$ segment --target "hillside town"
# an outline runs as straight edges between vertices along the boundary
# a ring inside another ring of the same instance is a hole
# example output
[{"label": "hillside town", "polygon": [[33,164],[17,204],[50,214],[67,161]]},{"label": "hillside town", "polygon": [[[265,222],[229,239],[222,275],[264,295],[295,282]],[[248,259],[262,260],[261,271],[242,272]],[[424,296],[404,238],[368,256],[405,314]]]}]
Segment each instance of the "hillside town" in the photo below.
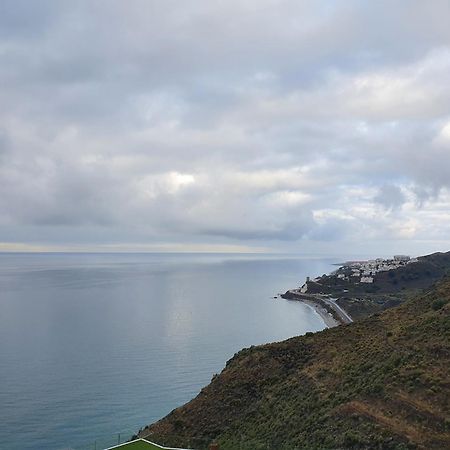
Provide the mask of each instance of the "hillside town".
[{"label": "hillside town", "polygon": [[334,275],[338,278],[344,280],[350,280],[354,282],[369,283],[373,283],[377,273],[396,269],[403,266],[417,262],[418,262],[418,258],[412,258],[406,255],[396,255],[391,259],[378,258],[374,260],[362,261],[355,261],[346,263],[331,275]]},{"label": "hillside town", "polygon": [[[352,285],[360,283],[370,284],[374,283],[376,274],[397,269],[404,266],[418,262],[418,258],[412,258],[406,255],[396,255],[391,258],[386,259],[382,258],[379,258],[371,260],[361,261],[350,261],[345,263],[338,269],[327,276],[319,277],[316,278],[312,281],[317,285],[324,283],[326,279],[335,278],[339,280],[339,282],[347,282],[352,284]],[[300,293],[305,293],[310,292],[308,284],[312,282],[308,276],[306,281],[299,290]]]}]

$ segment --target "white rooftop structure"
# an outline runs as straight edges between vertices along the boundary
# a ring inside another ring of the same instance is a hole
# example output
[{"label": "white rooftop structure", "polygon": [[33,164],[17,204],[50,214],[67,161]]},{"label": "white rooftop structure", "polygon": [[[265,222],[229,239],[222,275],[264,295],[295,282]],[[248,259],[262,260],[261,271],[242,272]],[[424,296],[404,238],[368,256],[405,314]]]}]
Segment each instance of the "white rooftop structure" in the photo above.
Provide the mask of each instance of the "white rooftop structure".
[{"label": "white rooftop structure", "polygon": [[360,283],[373,283],[374,280],[373,277],[367,276],[366,277],[362,276],[360,281],[362,282]]}]

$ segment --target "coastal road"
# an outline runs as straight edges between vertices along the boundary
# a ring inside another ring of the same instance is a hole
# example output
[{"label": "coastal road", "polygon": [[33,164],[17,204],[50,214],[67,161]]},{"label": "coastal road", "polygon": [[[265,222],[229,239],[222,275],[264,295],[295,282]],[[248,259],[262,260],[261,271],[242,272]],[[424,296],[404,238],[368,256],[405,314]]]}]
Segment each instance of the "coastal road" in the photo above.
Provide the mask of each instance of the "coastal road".
[{"label": "coastal road", "polygon": [[286,292],[291,294],[293,297],[286,297],[282,296],[283,298],[303,300],[304,301],[308,300],[315,304],[319,311],[321,308],[319,300],[320,300],[326,304],[335,311],[339,318],[342,323],[347,324],[353,322],[353,320],[347,312],[336,303],[337,299],[328,297],[322,294],[310,294],[304,293],[299,289],[293,289]]},{"label": "coastal road", "polygon": [[344,309],[343,309],[336,303],[336,299],[330,298],[322,298],[322,300],[335,310],[339,315],[344,322],[345,323],[349,323],[353,322],[353,320]]}]

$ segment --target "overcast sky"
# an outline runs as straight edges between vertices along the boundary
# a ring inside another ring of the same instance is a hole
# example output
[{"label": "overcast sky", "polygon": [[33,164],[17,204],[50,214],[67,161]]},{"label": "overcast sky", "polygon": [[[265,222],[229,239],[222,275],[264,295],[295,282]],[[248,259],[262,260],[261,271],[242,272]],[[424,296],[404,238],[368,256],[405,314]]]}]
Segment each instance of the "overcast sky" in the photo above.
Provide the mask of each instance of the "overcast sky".
[{"label": "overcast sky", "polygon": [[214,1],[130,0],[45,1],[0,0],[0,250],[262,251],[328,254],[417,254],[450,249],[450,4],[448,0],[361,1],[235,0]]}]

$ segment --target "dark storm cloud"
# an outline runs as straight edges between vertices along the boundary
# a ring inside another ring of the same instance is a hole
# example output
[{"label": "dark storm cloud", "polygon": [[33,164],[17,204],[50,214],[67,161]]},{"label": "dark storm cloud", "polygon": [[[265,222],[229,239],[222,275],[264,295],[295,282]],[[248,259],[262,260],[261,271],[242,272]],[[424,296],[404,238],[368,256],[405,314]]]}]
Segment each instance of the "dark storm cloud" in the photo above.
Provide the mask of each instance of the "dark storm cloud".
[{"label": "dark storm cloud", "polygon": [[215,2],[195,1],[29,1],[3,1],[0,8],[0,241],[52,244],[175,243],[254,245],[293,250],[291,242],[333,245],[349,240],[362,249],[368,240],[430,239],[445,236],[449,196],[450,138],[450,6],[447,1],[349,2],[272,0]]}]

